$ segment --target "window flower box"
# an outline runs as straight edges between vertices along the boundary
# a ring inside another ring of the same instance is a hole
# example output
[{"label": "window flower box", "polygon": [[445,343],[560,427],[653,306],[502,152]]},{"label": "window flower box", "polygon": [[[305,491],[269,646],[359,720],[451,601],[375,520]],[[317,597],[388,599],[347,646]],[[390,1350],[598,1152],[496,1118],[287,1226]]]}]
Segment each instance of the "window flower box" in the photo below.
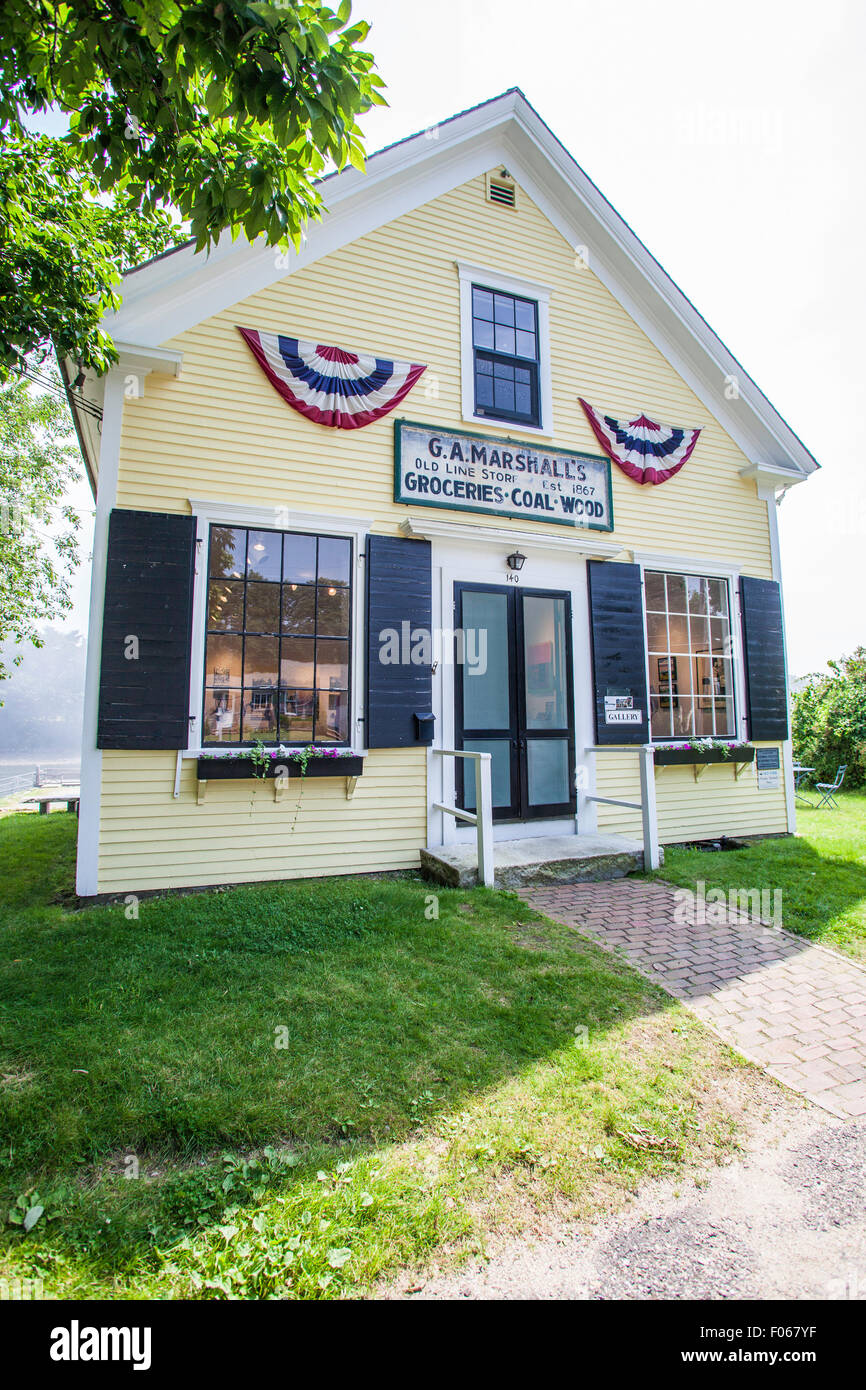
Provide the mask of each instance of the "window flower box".
[{"label": "window flower box", "polygon": [[755,754],[755,747],[746,744],[716,745],[703,745],[697,741],[673,746],[655,745],[654,750],[654,759],[656,766],[684,765],[694,765],[718,763],[741,764],[754,762]]},{"label": "window flower box", "polygon": [[199,781],[236,780],[254,777],[260,778],[275,778],[281,769],[287,769],[288,777],[358,777],[364,773],[364,757],[340,750],[322,750],[309,753],[305,760],[300,755],[301,750],[275,750],[269,751],[267,762],[254,761],[247,750],[226,756],[200,755],[197,760],[197,777]]}]

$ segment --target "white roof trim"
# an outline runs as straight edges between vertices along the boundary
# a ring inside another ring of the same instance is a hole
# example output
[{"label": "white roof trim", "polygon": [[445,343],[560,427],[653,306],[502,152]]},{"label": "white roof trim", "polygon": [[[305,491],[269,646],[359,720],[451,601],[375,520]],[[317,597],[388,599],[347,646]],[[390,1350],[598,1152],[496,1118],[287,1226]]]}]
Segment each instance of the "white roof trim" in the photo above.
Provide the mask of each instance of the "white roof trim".
[{"label": "white roof trim", "polygon": [[[350,168],[321,182],[327,209],[320,221],[309,225],[301,250],[278,260],[276,250],[224,234],[209,254],[197,253],[189,244],[124,276],[122,309],[104,320],[105,329],[130,344],[154,347],[301,268],[499,164],[503,164],[572,246],[587,248],[591,269],[654,343],[751,461],[800,478],[817,469],[817,462],[710,327],[519,92],[515,89],[436,126],[436,139],[422,132],[371,156],[364,174]],[[725,397],[726,382],[735,376],[740,394],[732,400]]]}]

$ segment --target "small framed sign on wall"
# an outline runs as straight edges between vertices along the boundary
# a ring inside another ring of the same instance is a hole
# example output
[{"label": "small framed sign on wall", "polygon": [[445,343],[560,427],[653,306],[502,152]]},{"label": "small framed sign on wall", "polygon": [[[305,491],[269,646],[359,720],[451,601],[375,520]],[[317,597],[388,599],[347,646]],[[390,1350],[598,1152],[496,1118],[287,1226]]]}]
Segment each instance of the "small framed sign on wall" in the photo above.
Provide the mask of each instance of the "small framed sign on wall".
[{"label": "small framed sign on wall", "polygon": [[778,789],[781,785],[780,753],[778,748],[757,748],[755,760],[758,789]]}]

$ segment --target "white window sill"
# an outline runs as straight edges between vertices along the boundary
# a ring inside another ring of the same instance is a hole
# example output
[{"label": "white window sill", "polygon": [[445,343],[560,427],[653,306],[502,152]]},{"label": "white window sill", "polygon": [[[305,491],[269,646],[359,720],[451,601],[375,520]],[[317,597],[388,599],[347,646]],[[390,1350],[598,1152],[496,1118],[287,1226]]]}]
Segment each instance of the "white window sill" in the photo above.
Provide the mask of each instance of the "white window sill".
[{"label": "white window sill", "polygon": [[488,434],[492,433],[497,435],[510,430],[519,430],[521,434],[529,434],[548,439],[553,437],[552,431],[539,427],[514,422],[495,419],[491,417],[472,415],[468,415],[464,413],[461,418],[466,423],[487,427]]}]

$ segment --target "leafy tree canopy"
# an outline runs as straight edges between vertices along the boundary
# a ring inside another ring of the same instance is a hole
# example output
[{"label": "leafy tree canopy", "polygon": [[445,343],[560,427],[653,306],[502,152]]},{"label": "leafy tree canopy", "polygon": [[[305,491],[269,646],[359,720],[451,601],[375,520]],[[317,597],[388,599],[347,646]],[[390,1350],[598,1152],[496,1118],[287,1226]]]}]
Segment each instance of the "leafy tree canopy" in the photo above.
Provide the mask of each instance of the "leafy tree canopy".
[{"label": "leafy tree canopy", "polygon": [[[79,519],[73,508],[63,501],[64,495],[78,476],[75,464],[77,453],[67,404],[49,392],[36,392],[26,380],[18,379],[0,385],[0,643],[31,643],[42,646],[38,625],[60,616],[72,606],[70,595],[71,578],[78,563],[76,533]],[[0,681],[10,674],[0,655]],[[22,660],[19,652],[12,664]]]},{"label": "leafy tree canopy", "polygon": [[828,663],[829,672],[810,675],[807,685],[793,695],[792,735],[795,758],[804,765],[815,767],[814,780],[832,781],[839,765],[847,764],[845,787],[866,785],[866,648],[860,646],[849,656]]},{"label": "leafy tree canopy", "polygon": [[[370,26],[351,22],[349,0],[335,11],[317,0],[248,3],[236,0],[4,0],[0,40],[0,129],[7,186],[0,194],[0,272],[3,289],[19,296],[19,305],[0,317],[0,366],[8,372],[52,332],[62,350],[100,371],[112,361],[111,346],[97,330],[98,319],[114,302],[113,283],[136,249],[151,254],[175,238],[167,209],[188,223],[198,248],[212,244],[225,229],[272,243],[298,242],[303,225],[322,205],[316,182],[329,165],[364,167],[358,116],[383,99],[371,54],[360,48]],[[57,109],[69,116],[70,130],[61,142],[35,139],[27,132],[33,116]],[[111,197],[107,208],[96,201],[100,193]]]}]

